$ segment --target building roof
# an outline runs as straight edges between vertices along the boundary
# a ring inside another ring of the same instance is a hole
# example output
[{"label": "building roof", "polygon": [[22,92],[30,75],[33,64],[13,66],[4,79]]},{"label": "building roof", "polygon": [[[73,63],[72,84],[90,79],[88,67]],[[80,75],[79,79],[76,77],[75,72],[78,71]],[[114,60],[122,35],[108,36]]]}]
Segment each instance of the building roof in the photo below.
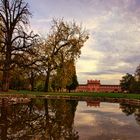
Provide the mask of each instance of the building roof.
[{"label": "building roof", "polygon": [[99,85],[102,86],[121,86],[119,85],[111,85],[107,84],[109,85]]}]

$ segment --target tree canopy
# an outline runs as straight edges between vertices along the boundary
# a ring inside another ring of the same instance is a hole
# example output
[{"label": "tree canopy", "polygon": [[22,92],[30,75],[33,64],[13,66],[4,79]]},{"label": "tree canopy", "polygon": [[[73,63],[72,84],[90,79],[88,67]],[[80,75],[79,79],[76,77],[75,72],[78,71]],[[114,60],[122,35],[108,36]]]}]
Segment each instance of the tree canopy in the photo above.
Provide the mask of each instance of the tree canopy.
[{"label": "tree canopy", "polygon": [[133,93],[140,93],[140,64],[136,69],[134,75],[132,75],[128,73],[124,76],[123,75],[121,82],[120,80],[120,85],[123,91]]},{"label": "tree canopy", "polygon": [[131,92],[131,89],[130,89],[132,82],[134,79],[133,75],[132,75],[128,73],[124,76],[123,76],[121,81],[120,82],[121,87],[123,91],[130,92]]},{"label": "tree canopy", "polygon": [[[54,21],[53,19],[51,30],[44,45],[44,50],[45,54],[43,60],[43,64],[46,68],[46,78],[45,87],[45,91],[48,91],[50,75],[52,71],[56,70],[57,72],[61,69],[63,72],[65,68],[68,63],[73,60],[74,64],[75,62],[75,60],[79,57],[81,53],[81,49],[88,38],[88,33],[84,30],[83,30],[81,26],[78,26],[75,22],[69,23],[70,22],[66,22],[62,19],[58,19],[60,20],[55,19]],[[63,77],[65,73],[61,73],[61,77],[63,74]]]}]

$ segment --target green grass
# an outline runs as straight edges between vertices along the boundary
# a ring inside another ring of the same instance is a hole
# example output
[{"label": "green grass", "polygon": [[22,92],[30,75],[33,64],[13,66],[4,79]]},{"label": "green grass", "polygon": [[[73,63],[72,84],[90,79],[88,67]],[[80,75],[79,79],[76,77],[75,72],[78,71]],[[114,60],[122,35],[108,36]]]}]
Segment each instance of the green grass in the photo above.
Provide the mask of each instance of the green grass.
[{"label": "green grass", "polygon": [[86,97],[91,97],[95,98],[100,97],[106,98],[104,97],[111,98],[119,98],[134,99],[139,99],[140,101],[140,94],[134,94],[118,93],[90,93],[86,92],[76,93],[78,92],[72,93],[61,93],[57,92],[53,93],[49,92],[50,93],[41,92],[29,91],[23,90],[19,91],[13,90],[11,90],[7,92],[0,92],[0,97],[5,96],[13,95],[14,96],[18,95],[18,96],[22,95],[20,96],[36,96],[34,97],[39,96],[47,95],[56,96],[71,96]]}]

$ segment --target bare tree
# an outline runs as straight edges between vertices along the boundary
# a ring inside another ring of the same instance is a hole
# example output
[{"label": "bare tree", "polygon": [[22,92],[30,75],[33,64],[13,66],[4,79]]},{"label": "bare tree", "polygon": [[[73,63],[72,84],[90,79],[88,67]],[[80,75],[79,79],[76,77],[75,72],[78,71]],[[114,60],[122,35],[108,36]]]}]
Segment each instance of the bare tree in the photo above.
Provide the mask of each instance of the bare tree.
[{"label": "bare tree", "polygon": [[28,19],[30,15],[31,17],[31,13],[29,12],[28,3],[25,3],[24,0],[0,0],[0,13],[1,21],[0,19],[1,26],[0,39],[1,37],[0,44],[0,56],[1,58],[0,63],[0,67],[3,72],[2,88],[4,91],[8,91],[9,87],[9,83],[10,71],[15,65],[16,64],[21,64],[19,61],[19,57],[20,59],[20,60],[24,60],[23,54],[26,52],[27,53],[31,53],[31,49],[35,41],[36,40],[32,41],[35,37],[32,32],[28,34],[25,32],[26,30],[27,25],[29,24],[29,20]]}]

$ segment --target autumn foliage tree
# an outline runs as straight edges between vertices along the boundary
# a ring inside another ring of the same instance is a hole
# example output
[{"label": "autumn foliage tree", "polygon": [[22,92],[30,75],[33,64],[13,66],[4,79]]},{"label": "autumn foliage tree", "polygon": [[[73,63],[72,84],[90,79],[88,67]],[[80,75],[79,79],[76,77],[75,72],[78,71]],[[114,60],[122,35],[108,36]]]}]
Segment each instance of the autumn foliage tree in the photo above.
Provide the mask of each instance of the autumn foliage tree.
[{"label": "autumn foliage tree", "polygon": [[77,78],[75,67],[73,71],[73,72],[71,76],[70,78],[69,76],[69,79],[66,85],[66,88],[70,93],[72,89],[74,92],[75,90],[79,84]]},{"label": "autumn foliage tree", "polygon": [[77,77],[76,72],[76,68],[74,60],[69,60],[59,67],[57,68],[56,72],[53,77],[52,79],[52,83],[51,83],[53,90],[62,91],[66,89],[70,92],[71,90],[75,90],[78,85]]},{"label": "autumn foliage tree", "polygon": [[62,19],[58,20],[53,20],[53,22],[52,27],[45,44],[46,55],[44,60],[45,60],[44,64],[46,65],[46,76],[45,87],[45,91],[48,91],[50,76],[52,70],[60,68],[63,68],[63,65],[67,63],[65,62],[72,60],[72,59],[75,60],[79,57],[81,53],[81,49],[88,38],[88,33],[84,30],[83,30],[81,26],[78,26],[75,22],[71,23],[66,22]]}]

